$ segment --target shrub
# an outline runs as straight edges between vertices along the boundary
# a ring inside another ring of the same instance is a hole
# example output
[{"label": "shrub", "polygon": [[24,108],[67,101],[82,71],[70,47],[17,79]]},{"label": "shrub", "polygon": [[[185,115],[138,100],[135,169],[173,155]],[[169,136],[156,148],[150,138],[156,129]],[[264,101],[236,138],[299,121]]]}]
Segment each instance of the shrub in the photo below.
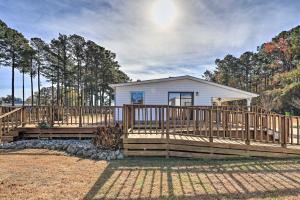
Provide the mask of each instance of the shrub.
[{"label": "shrub", "polygon": [[122,129],[119,124],[115,124],[117,125],[115,127],[107,126],[109,127],[102,126],[97,128],[96,132],[96,136],[93,138],[92,143],[98,148],[105,149],[109,150],[116,149],[120,148],[121,143]]},{"label": "shrub", "polygon": [[47,129],[52,128],[52,125],[45,121],[41,121],[43,122],[38,123],[38,128],[43,129]]}]

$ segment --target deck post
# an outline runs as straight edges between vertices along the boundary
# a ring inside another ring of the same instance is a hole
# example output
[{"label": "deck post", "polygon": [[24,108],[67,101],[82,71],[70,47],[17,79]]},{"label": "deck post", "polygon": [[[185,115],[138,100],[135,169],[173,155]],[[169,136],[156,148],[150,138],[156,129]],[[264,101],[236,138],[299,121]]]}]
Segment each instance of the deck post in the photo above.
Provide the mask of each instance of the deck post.
[{"label": "deck post", "polygon": [[199,134],[200,134],[199,127],[199,120],[200,122],[199,115],[199,108],[196,108],[196,118],[193,120],[196,120],[196,124],[195,129],[196,127],[196,133]]},{"label": "deck post", "polygon": [[245,126],[246,138],[245,143],[246,145],[250,145],[250,123],[249,112],[245,112]]},{"label": "deck post", "polygon": [[282,116],[281,119],[281,146],[284,148],[288,147],[287,146],[287,137],[288,131],[287,120],[285,116]]},{"label": "deck post", "polygon": [[21,126],[24,127],[26,122],[25,112],[25,108],[23,105],[21,112]]},{"label": "deck post", "polygon": [[127,111],[126,107],[127,109],[126,105],[123,105],[122,112],[122,116],[123,128],[123,132],[124,138],[127,138],[127,129],[128,131],[127,124],[127,117],[126,119]]},{"label": "deck post", "polygon": [[124,104],[122,108],[122,114],[123,130],[123,140],[122,140],[124,151],[124,153],[125,157],[128,151],[128,147],[127,149],[125,143],[126,142],[128,141],[124,141],[128,138],[128,130],[127,117],[128,113],[127,106]]},{"label": "deck post", "polygon": [[169,126],[170,126],[169,122],[169,118],[170,114],[169,113],[169,106],[167,106],[166,111],[166,158],[169,158]]},{"label": "deck post", "polygon": [[20,120],[22,128],[23,126],[24,128],[24,123],[23,125],[24,119],[24,106],[22,106]]},{"label": "deck post", "polygon": [[79,109],[79,127],[82,127],[82,106],[80,106]]},{"label": "deck post", "polygon": [[210,108],[209,111],[209,142],[213,142],[213,122],[212,119],[213,121],[212,116],[212,108]]},{"label": "deck post", "polygon": [[53,127],[54,123],[54,109],[53,104],[50,108],[49,106],[50,114],[50,118],[51,122],[50,122]]},{"label": "deck post", "polygon": [[2,143],[3,131],[4,127],[2,122],[2,118],[0,118],[0,143]]},{"label": "deck post", "polygon": [[128,107],[125,105],[123,105],[123,124],[124,134],[124,138],[128,138],[128,127],[129,129],[128,124]]}]

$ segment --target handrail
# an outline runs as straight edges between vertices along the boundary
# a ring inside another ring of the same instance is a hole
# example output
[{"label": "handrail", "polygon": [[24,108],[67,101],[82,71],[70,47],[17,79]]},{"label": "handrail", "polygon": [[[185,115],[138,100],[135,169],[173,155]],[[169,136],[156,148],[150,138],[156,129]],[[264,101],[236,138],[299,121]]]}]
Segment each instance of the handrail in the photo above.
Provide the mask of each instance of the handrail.
[{"label": "handrail", "polygon": [[24,117],[23,114],[24,114],[22,106],[21,108],[16,108],[13,110],[0,116],[0,142],[3,142],[3,136],[13,137],[13,135],[11,135],[12,131],[14,131],[18,126],[23,125],[23,121]]},{"label": "handrail", "polygon": [[22,109],[21,107],[19,108],[17,108],[9,112],[2,115],[0,115],[0,119],[1,119],[10,115]]},{"label": "handrail", "polygon": [[54,105],[52,106],[25,106],[24,109],[25,116],[24,122],[27,124],[32,124],[36,125],[40,123],[45,122],[50,124],[60,126],[62,125],[85,126],[114,125],[122,120],[122,106],[62,106]]}]

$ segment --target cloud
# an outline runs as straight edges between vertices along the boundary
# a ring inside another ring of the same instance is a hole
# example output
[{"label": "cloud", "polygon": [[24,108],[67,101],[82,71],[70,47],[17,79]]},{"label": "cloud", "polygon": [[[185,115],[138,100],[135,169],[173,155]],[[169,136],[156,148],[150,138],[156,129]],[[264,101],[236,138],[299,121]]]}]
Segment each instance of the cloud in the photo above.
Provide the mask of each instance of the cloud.
[{"label": "cloud", "polygon": [[285,28],[290,28],[295,25],[300,16],[296,8],[300,4],[295,1],[293,6],[277,1],[234,1],[230,0],[220,1],[201,1],[193,0],[187,1],[179,0],[175,1],[178,12],[178,16],[174,25],[166,30],[160,30],[151,19],[150,11],[153,1],[104,1],[100,4],[93,6],[85,6],[79,9],[77,13],[72,12],[64,14],[62,18],[52,16],[51,20],[43,21],[39,24],[44,30],[65,33],[77,33],[83,35],[116,52],[123,70],[135,78],[140,77],[149,77],[149,73],[154,77],[172,74],[181,75],[184,71],[200,75],[208,65],[213,65],[216,58],[221,57],[228,53],[237,54],[247,50],[255,50],[258,45],[274,36]]}]

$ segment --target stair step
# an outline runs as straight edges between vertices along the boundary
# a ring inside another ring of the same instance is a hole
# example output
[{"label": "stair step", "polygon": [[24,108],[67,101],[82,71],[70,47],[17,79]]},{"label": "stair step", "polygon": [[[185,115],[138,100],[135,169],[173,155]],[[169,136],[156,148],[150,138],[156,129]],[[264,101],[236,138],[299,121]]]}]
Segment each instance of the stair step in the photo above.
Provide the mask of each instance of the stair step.
[{"label": "stair step", "polygon": [[13,136],[15,137],[18,137],[19,136],[19,132],[15,130],[16,131],[12,131],[8,134]]}]

